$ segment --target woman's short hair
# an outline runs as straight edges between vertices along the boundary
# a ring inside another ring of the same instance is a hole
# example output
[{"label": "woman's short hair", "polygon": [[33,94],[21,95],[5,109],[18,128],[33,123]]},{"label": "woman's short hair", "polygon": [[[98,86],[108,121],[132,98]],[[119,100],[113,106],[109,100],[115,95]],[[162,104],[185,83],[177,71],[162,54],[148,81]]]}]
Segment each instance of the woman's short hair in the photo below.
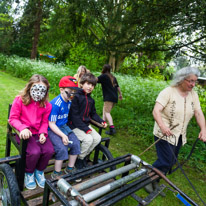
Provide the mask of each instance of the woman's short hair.
[{"label": "woman's short hair", "polygon": [[96,86],[97,82],[97,78],[91,73],[86,73],[81,77],[80,84],[81,85],[82,85],[86,82],[90,83],[94,86]]},{"label": "woman's short hair", "polygon": [[177,85],[181,84],[181,82],[189,76],[192,75],[192,74],[197,76],[198,78],[200,75],[200,71],[195,67],[185,67],[181,69],[176,72],[173,78],[173,80],[171,84],[171,86],[179,86]]}]

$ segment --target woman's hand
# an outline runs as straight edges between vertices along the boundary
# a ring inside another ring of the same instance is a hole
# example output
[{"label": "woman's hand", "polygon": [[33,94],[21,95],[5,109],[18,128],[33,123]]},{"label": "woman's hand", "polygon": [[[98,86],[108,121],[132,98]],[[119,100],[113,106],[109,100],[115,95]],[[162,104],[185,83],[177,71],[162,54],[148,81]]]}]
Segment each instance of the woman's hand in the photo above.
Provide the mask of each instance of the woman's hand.
[{"label": "woman's hand", "polygon": [[20,138],[21,139],[25,139],[23,140],[28,139],[32,136],[32,134],[30,130],[26,128],[27,129],[25,129],[21,131],[19,136]]},{"label": "woman's hand", "polygon": [[195,110],[195,114],[194,112],[196,120],[201,130],[198,137],[201,141],[206,142],[206,130],[205,126],[206,128],[205,122],[205,118],[203,113],[201,109],[197,110]]},{"label": "woman's hand", "polygon": [[69,144],[69,140],[68,136],[64,135],[63,137],[62,135],[62,141],[64,145],[68,145]]},{"label": "woman's hand", "polygon": [[39,138],[39,142],[42,144],[44,144],[46,140],[46,138],[43,132],[42,134],[40,134]]},{"label": "woman's hand", "polygon": [[206,142],[206,130],[201,130],[198,137],[201,141]]},{"label": "woman's hand", "polygon": [[160,128],[162,132],[163,135],[169,136],[173,135],[173,134],[170,129],[171,128],[169,128],[164,125],[160,126]]},{"label": "woman's hand", "polygon": [[153,116],[155,120],[160,128],[163,135],[169,136],[173,135],[173,134],[170,129],[169,127],[168,129],[167,125],[166,127],[162,119],[161,115],[162,111],[164,108],[160,103],[156,102],[156,103],[153,110]]}]

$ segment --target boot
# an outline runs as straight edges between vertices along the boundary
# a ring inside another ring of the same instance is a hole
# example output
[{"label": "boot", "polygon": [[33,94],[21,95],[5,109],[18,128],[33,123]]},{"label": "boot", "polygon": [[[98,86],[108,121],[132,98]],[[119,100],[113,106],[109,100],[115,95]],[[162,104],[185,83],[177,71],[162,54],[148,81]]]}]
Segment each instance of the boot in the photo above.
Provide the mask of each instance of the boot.
[{"label": "boot", "polygon": [[78,158],[75,163],[75,167],[78,169],[80,169],[84,168],[84,160]]},{"label": "boot", "polygon": [[108,128],[111,130],[104,132],[109,135],[114,135],[116,132],[115,128],[110,128],[112,127]]}]

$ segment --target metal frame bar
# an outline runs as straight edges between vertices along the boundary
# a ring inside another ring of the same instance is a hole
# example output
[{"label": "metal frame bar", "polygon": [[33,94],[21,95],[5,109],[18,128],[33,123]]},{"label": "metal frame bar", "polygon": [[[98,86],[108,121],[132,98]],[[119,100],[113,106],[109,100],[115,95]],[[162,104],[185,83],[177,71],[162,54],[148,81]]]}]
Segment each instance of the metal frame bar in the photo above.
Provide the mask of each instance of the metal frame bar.
[{"label": "metal frame bar", "polygon": [[[50,192],[53,192],[59,201],[66,205],[74,205],[78,204],[83,205],[89,205],[93,206],[97,205],[101,206],[112,205],[130,195],[141,205],[146,205],[150,203],[166,186],[161,184],[160,189],[155,190],[152,194],[148,195],[145,199],[143,199],[134,194],[135,192],[149,184],[161,178],[162,178],[171,186],[177,191],[186,199],[191,203],[196,206],[197,204],[193,201],[184,193],[172,183],[159,171],[155,168],[143,161],[139,157],[129,154],[101,163],[92,166],[78,171],[73,174],[62,176],[65,179],[62,179],[64,183],[67,182],[73,181],[78,178],[88,176],[98,172],[115,165],[115,166],[122,163],[125,163],[123,168],[128,168],[137,161],[142,165],[142,168],[145,168],[150,171],[149,175],[145,175],[141,177],[136,179],[131,178],[135,181],[127,180],[130,182],[126,184],[127,181],[124,182],[123,181],[121,187],[119,183],[124,179],[128,179],[130,175],[124,175],[130,172],[125,170],[122,173],[122,178],[106,185],[101,188],[95,190],[84,195],[82,195],[77,191],[80,191],[89,188],[86,186],[87,182],[76,185],[72,186],[68,183],[66,193],[67,196],[70,192],[74,200],[68,202],[66,198],[59,192],[57,188],[58,180],[49,181],[47,180],[46,182],[43,205],[46,205]],[[106,189],[104,193],[100,194],[99,192],[105,187],[109,187],[107,186],[116,185],[118,189],[112,187],[112,191]],[[92,179],[87,181],[90,186],[95,185]],[[114,171],[107,173],[109,175],[119,170]],[[104,174],[98,178],[104,179]],[[113,174],[110,178],[114,178]],[[91,202],[89,204],[86,202]],[[130,173],[132,174],[136,172]],[[98,199],[94,201],[94,199]]]},{"label": "metal frame bar", "polygon": [[[94,202],[91,203],[91,205],[105,206],[106,205],[112,205],[117,202],[132,194],[145,186],[152,182],[148,179],[149,178],[145,176],[129,184],[125,185],[119,189],[111,193],[110,193],[103,197],[99,199]],[[142,200],[141,202],[143,202]],[[157,178],[158,180],[158,177]]]},{"label": "metal frame bar", "polygon": [[152,169],[152,171],[153,171],[157,174],[164,180],[172,187],[177,191],[188,201],[195,206],[198,206],[198,204],[196,203],[188,196],[175,185],[162,173],[156,168],[150,165],[146,165],[147,168]]},{"label": "metal frame bar", "polygon": [[[130,161],[131,160],[131,156],[130,154],[126,154],[126,155],[119,157],[115,158],[115,159],[104,162],[79,170],[78,170],[73,174],[67,174],[62,176],[62,178],[66,179],[68,182],[73,181],[74,181],[77,179],[87,176],[100,172],[105,169],[115,165]],[[62,198],[65,199],[61,194],[62,193],[57,192],[56,185],[57,187],[57,181],[59,180],[46,180],[45,185],[43,197],[43,205],[48,205],[48,203],[50,192],[53,192],[59,201],[62,201]]]},{"label": "metal frame bar", "polygon": [[[15,137],[16,134],[19,135],[19,131],[18,131],[9,124],[9,121],[7,124],[7,133],[6,146],[5,157],[8,158],[10,157],[11,146],[11,142],[12,142],[19,152],[19,155],[17,159],[16,157],[15,169],[15,173],[19,187],[20,191],[23,191],[24,187],[24,180],[26,161],[26,152],[27,144],[28,140],[20,140],[20,144],[17,143]],[[9,118],[11,107],[13,105],[9,104],[8,113],[8,118]],[[13,130],[14,132],[14,133],[12,132]]]},{"label": "metal frame bar", "polygon": [[[98,162],[99,152],[99,148],[98,148],[101,143],[105,142],[103,143],[105,143],[104,146],[106,146],[108,148],[110,143],[110,139],[108,138],[102,138],[100,143],[99,144],[99,145],[96,146],[94,156],[93,164],[97,164]],[[103,162],[105,159],[106,158],[103,158]]]},{"label": "metal frame bar", "polygon": [[131,181],[145,174],[146,174],[147,170],[146,169],[142,169],[138,171],[137,171],[126,176],[117,180],[102,187],[95,190],[84,195],[83,196],[84,200],[87,202],[93,201],[94,199],[98,198],[103,195],[118,188],[118,187],[122,186],[130,181]]},{"label": "metal frame bar", "polygon": [[125,172],[128,172],[129,170],[137,168],[137,165],[134,163],[128,165],[112,171],[97,177],[90,179],[89,180],[73,186],[77,191],[81,191],[86,189],[90,187],[100,183],[102,182],[110,179],[116,177],[116,176],[121,174]]},{"label": "metal frame bar", "polygon": [[5,163],[10,163],[10,162],[19,160],[21,157],[20,155],[15,155],[17,156],[11,156],[3,158],[0,158],[0,164]]}]

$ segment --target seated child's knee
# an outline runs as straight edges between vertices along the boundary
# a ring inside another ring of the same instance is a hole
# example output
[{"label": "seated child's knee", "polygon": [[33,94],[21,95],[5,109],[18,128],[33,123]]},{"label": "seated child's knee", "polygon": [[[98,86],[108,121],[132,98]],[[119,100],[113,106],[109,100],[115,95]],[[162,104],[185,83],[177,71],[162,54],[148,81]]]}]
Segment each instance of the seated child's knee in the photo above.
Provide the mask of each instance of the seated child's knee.
[{"label": "seated child's knee", "polygon": [[55,151],[57,156],[64,156],[68,154],[68,150],[64,147],[60,148],[59,149]]},{"label": "seated child's knee", "polygon": [[101,136],[99,135],[100,136],[96,136],[94,140],[95,143],[98,144],[101,142]]},{"label": "seated child's knee", "polygon": [[91,135],[87,135],[85,139],[82,141],[84,142],[88,145],[92,145],[94,139],[93,138]]},{"label": "seated child's knee", "polygon": [[68,137],[70,141],[72,141],[71,145],[69,146],[76,147],[80,147],[80,142],[76,135],[74,133],[70,133]]},{"label": "seated child's knee", "polygon": [[32,156],[39,157],[41,155],[40,150],[36,149],[32,149],[34,150],[28,152],[27,150],[27,154],[28,156]]},{"label": "seated child's knee", "polygon": [[55,152],[53,148],[48,149],[46,152],[48,155],[53,155]]}]

